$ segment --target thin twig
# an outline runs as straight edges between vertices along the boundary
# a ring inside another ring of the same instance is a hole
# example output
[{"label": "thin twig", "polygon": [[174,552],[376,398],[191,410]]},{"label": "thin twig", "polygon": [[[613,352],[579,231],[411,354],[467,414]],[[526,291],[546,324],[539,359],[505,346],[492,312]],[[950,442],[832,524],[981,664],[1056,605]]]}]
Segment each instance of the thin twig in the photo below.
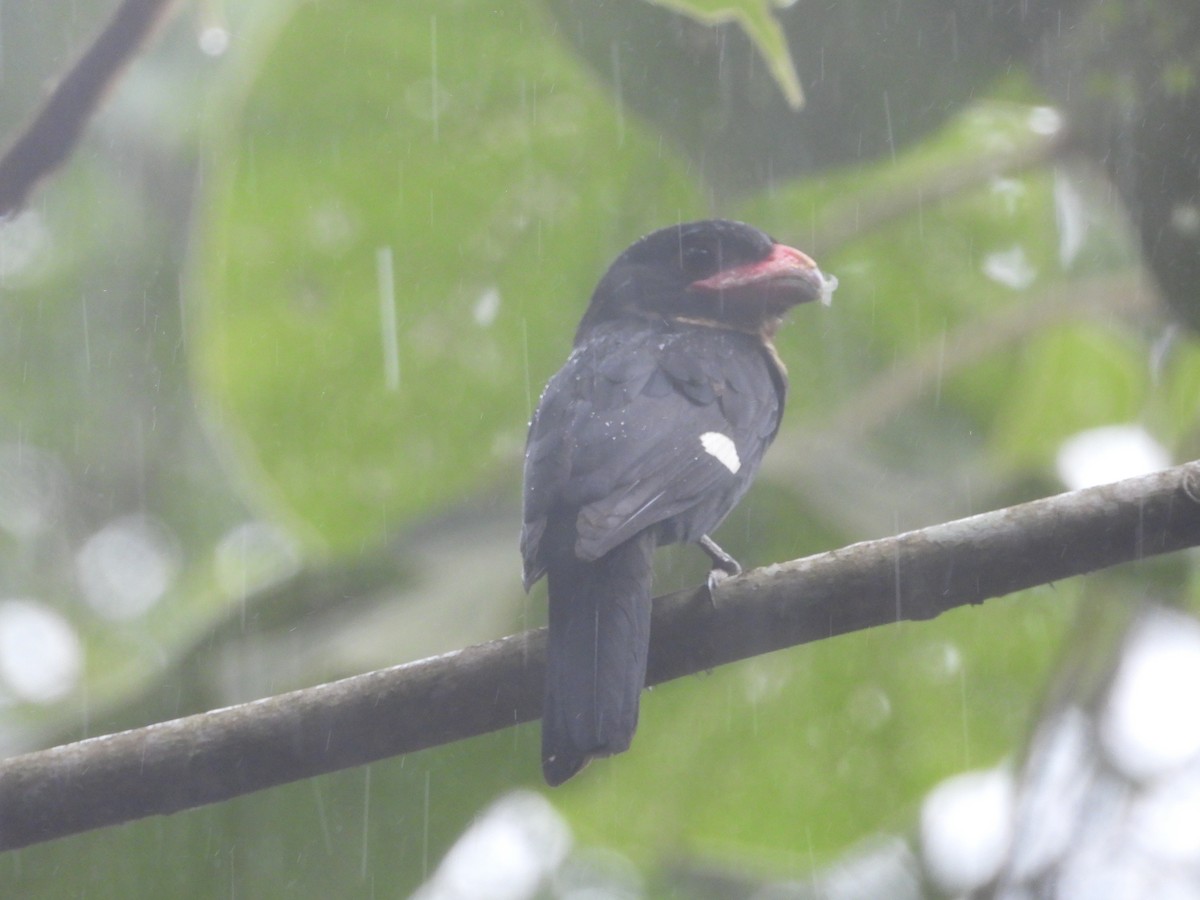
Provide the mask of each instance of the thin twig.
[{"label": "thin twig", "polygon": [[1095,320],[1098,313],[1127,316],[1137,314],[1147,319],[1154,315],[1153,287],[1138,270],[1055,283],[1028,298],[973,319],[910,354],[903,362],[883,373],[840,404],[833,417],[821,427],[833,441],[847,434],[860,434],[876,430],[921,396],[932,393],[937,384],[975,363],[1063,322]]},{"label": "thin twig", "polygon": [[105,95],[171,6],[173,0],[125,0],[106,27],[53,91],[41,109],[0,160],[0,218],[19,211],[38,182],[68,159]]},{"label": "thin twig", "polygon": [[815,234],[806,244],[806,250],[817,259],[825,258],[846,244],[928,206],[943,202],[987,184],[1001,175],[1010,175],[1047,165],[1074,152],[1073,136],[1064,129],[1051,136],[1031,136],[1027,142],[1012,150],[983,154],[958,164],[929,170],[926,177],[901,184],[890,190],[856,191],[843,201],[832,203],[823,209]]}]

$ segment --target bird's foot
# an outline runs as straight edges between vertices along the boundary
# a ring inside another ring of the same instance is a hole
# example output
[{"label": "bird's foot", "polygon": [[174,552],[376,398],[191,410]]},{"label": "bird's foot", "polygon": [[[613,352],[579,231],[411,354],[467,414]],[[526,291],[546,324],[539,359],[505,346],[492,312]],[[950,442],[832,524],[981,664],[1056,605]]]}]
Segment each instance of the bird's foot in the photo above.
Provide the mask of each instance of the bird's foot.
[{"label": "bird's foot", "polygon": [[707,582],[710,598],[714,596],[715,589],[726,580],[742,573],[742,568],[738,562],[707,535],[703,535],[698,542],[700,546],[710,558],[713,564],[708,575]]},{"label": "bird's foot", "polygon": [[699,541],[700,546],[710,558],[713,564],[713,572],[720,571],[724,576],[733,577],[742,574],[742,568],[736,560],[707,535],[702,535]]},{"label": "bird's foot", "polygon": [[709,572],[706,580],[706,584],[711,598],[714,594],[717,588],[731,577],[729,573],[721,569],[713,567]]}]

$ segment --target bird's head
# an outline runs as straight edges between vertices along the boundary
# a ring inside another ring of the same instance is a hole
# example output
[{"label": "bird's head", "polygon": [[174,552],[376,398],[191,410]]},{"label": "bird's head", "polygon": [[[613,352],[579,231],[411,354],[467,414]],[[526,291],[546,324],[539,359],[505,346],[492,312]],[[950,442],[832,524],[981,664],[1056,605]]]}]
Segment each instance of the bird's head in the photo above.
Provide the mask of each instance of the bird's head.
[{"label": "bird's head", "polygon": [[635,242],[617,258],[598,285],[576,335],[576,343],[602,323],[626,317],[657,317],[760,334],[769,339],[786,311],[795,305],[818,299],[827,304],[837,280],[823,274],[809,256],[779,242],[747,224],[725,220],[706,220],[663,228]]}]

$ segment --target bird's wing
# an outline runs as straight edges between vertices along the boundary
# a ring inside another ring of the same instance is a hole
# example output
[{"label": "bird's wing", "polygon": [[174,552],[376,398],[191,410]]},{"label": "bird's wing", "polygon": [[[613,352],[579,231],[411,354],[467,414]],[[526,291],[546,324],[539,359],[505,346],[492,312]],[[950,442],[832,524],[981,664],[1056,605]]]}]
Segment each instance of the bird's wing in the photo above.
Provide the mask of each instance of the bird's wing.
[{"label": "bird's wing", "polygon": [[[778,423],[783,398],[765,356],[752,336],[700,328],[679,332],[624,332],[605,335],[580,347],[548,386],[531,428],[526,455],[525,533],[523,537],[527,582],[539,576],[538,548],[552,508],[578,510],[576,553],[582,559],[596,559],[643,529],[686,512],[716,494],[730,493],[730,503],[753,475]],[[698,527],[715,528],[716,521]]]}]

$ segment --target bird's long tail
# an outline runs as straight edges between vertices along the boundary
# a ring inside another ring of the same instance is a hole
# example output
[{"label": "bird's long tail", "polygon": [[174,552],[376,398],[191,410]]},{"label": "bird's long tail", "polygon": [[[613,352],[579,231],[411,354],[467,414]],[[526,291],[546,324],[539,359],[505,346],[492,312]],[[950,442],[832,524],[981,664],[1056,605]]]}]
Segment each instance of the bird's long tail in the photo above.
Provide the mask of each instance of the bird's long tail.
[{"label": "bird's long tail", "polygon": [[637,725],[640,693],[644,686],[651,617],[650,593],[655,542],[653,533],[643,532],[593,562],[582,562],[568,553],[548,570],[549,629],[542,731],[543,776],[550,785],[561,784],[581,769],[590,759],[622,752],[628,748]]}]

